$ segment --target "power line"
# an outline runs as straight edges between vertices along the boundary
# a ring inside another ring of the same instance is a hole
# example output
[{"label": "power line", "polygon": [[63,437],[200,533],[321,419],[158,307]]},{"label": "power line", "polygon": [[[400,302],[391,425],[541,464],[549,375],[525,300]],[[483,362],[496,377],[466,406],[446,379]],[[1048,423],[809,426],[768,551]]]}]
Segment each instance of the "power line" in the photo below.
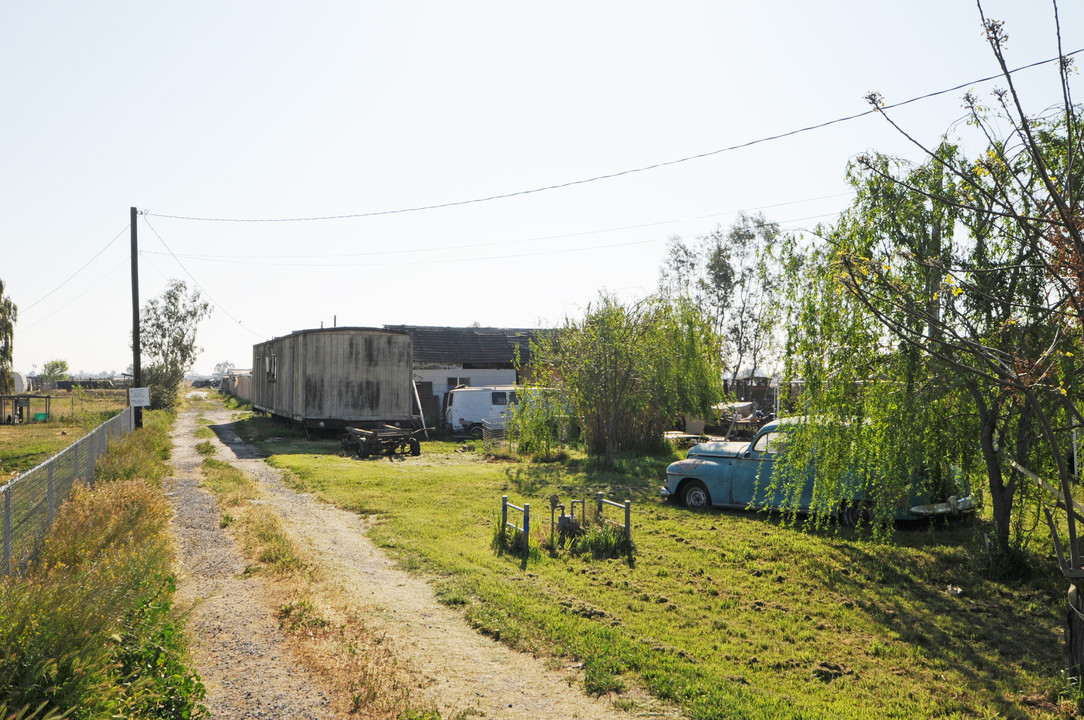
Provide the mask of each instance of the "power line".
[{"label": "power line", "polygon": [[[174,215],[145,212],[145,215],[178,220],[208,222],[256,223],[271,222],[311,222],[385,216],[433,210],[481,203],[572,187],[660,169],[802,134],[858,119],[873,114],[897,108],[960,90],[973,85],[985,83],[1000,78],[1002,74],[996,74],[891,104],[793,130],[693,155],[605,174],[528,189],[469,199],[395,209],[325,216],[285,218],[221,218]],[[1053,62],[1082,53],[1084,49],[1079,49],[1061,56],[1035,62],[1008,71],[1012,74]]]},{"label": "power line", "polygon": [[127,225],[122,230],[97,253],[81,267],[70,276],[43,296],[20,311],[25,312],[32,308],[50,296],[78,275],[117,240],[127,232],[131,225]]},{"label": "power line", "polygon": [[[242,259],[225,259],[206,256],[181,255],[189,259],[199,261],[226,264],[280,268],[342,268],[365,267],[385,267],[392,266],[463,263],[525,258],[552,255],[575,253],[652,244],[664,242],[667,238],[655,237],[648,239],[617,242],[597,245],[558,249],[549,248],[536,251],[474,257],[457,257],[442,259],[420,259],[378,262],[371,261],[348,263],[339,262],[329,263],[284,262],[264,262],[250,257]],[[822,218],[835,217],[839,214],[834,212],[814,216],[810,216],[779,221],[778,225]],[[416,256],[419,251],[402,251]],[[166,253],[150,253],[162,255]]]},{"label": "power line", "polygon": [[213,298],[184,265],[168,246],[164,240],[154,227],[144,218],[144,223],[148,226],[181,269],[185,272],[196,286],[208,299],[212,304],[240,326],[253,335],[261,339],[265,339],[269,336],[258,333],[245,325],[231,314],[219,303]]},{"label": "power line", "polygon": [[[391,250],[379,250],[348,253],[272,255],[239,255],[179,254],[186,259],[214,262],[241,264],[254,260],[260,261],[334,258],[340,261],[344,258],[412,254],[416,253],[461,250],[563,239],[640,229],[671,224],[685,220],[698,220],[736,214],[740,212],[753,212],[843,197],[854,196],[853,191],[741,209],[734,209],[684,218],[674,218],[629,225],[517,239],[434,247],[413,247]],[[283,263],[260,262],[265,265],[277,266]]]},{"label": "power line", "polygon": [[114,274],[122,267],[130,262],[129,258],[125,258],[116,266],[88,288],[52,312],[40,318],[29,325],[19,327],[20,332],[25,332],[39,325],[63,310],[98,286]]}]

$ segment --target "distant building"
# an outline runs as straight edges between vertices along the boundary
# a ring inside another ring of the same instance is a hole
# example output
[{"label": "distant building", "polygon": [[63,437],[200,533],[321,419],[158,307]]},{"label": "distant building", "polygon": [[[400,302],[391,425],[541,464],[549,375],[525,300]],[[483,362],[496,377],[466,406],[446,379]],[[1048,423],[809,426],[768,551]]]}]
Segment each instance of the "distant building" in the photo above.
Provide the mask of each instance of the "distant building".
[{"label": "distant building", "polygon": [[541,331],[537,329],[478,327],[452,327],[397,325],[384,325],[386,329],[406,332],[411,336],[413,348],[413,372],[427,425],[432,425],[441,414],[444,397],[448,391],[460,385],[482,386],[518,384],[520,379],[515,366],[517,352],[522,366],[530,363],[530,341]]}]

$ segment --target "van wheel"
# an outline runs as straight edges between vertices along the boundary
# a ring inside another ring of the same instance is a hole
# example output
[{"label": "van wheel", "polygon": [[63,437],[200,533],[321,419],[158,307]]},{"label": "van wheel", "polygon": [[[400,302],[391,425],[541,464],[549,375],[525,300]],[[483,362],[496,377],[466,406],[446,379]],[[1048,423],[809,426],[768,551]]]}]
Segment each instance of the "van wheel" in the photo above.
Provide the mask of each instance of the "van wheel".
[{"label": "van wheel", "polygon": [[476,424],[469,427],[468,431],[473,439],[483,439],[483,428],[481,424]]},{"label": "van wheel", "polygon": [[700,481],[690,481],[683,487],[681,496],[683,504],[687,507],[691,508],[700,509],[707,508],[711,503],[710,496],[705,486]]}]

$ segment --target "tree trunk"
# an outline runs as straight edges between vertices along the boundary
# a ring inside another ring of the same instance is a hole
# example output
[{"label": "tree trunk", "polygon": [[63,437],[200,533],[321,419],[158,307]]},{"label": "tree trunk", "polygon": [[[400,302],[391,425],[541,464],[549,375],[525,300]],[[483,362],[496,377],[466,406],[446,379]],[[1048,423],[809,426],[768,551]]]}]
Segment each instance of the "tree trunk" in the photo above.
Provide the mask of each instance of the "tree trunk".
[{"label": "tree trunk", "polygon": [[990,500],[993,513],[993,523],[999,549],[1008,548],[1011,529],[1011,516],[1015,490],[1015,483],[1005,483],[994,439],[998,413],[987,405],[977,390],[972,386],[971,390],[979,416],[980,426],[980,447],[987,471],[989,482]]},{"label": "tree trunk", "polygon": [[1065,631],[1065,641],[1068,657],[1070,675],[1075,678],[1080,678],[1084,667],[1084,613],[1084,608],[1081,607],[1084,596],[1079,592],[1075,583],[1070,585],[1068,596],[1067,611]]}]

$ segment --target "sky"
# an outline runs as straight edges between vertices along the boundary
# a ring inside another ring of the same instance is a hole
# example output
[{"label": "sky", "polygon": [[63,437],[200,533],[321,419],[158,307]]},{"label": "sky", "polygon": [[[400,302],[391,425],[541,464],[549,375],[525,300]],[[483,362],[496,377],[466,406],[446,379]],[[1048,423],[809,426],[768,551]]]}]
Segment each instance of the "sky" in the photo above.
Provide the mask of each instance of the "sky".
[{"label": "sky", "polygon": [[[730,225],[739,211],[756,212],[796,232],[833,219],[852,201],[845,170],[852,157],[871,150],[917,159],[921,152],[875,113],[773,140],[769,138],[868,111],[864,96],[874,90],[892,104],[958,86],[965,87],[890,111],[920,143],[933,144],[962,118],[961,96],[969,88],[985,100],[1002,82],[977,82],[998,72],[973,0],[770,0],[511,2],[105,2],[8,2],[0,5],[0,89],[4,109],[0,148],[0,282],[18,307],[13,368],[26,374],[60,358],[76,373],[123,372],[133,361],[129,207],[137,207],[140,304],[160,294],[170,279],[181,279],[213,303],[213,314],[199,327],[196,373],[209,373],[220,361],[249,368],[254,342],[316,327],[409,325],[544,327],[578,315],[603,291],[634,301],[654,291],[669,236],[693,238]],[[1053,3],[1037,0],[985,0],[985,14],[1006,23],[1011,68],[1057,56]],[[1029,112],[1038,112],[1060,101],[1055,70],[1048,64],[1015,75]],[[1084,50],[1084,3],[1060,2],[1062,50]]]}]

